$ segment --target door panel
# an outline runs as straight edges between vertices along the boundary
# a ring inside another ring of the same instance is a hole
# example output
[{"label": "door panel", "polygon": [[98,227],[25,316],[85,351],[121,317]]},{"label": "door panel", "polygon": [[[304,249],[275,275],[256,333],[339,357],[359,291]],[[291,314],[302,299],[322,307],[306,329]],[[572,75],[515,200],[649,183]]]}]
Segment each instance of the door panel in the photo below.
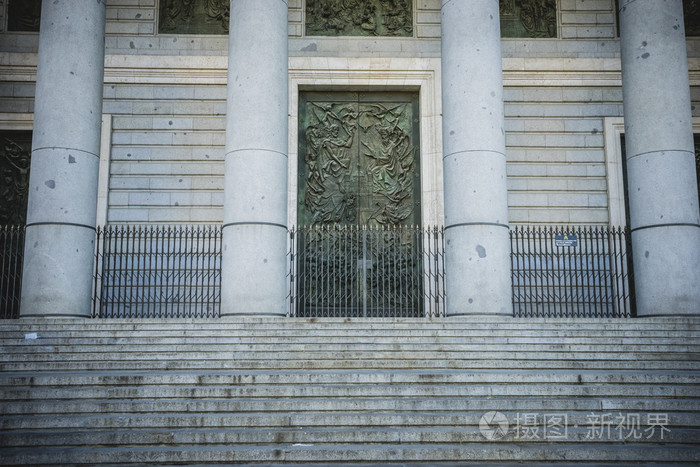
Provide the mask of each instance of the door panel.
[{"label": "door panel", "polygon": [[386,94],[362,93],[307,93],[302,95],[300,105],[299,186],[298,226],[325,224],[381,226],[420,225],[420,183],[417,98],[415,94],[400,93]]},{"label": "door panel", "polygon": [[[419,245],[413,233],[403,228],[420,224],[421,216],[420,195],[420,162],[417,94],[411,93],[349,93],[303,93],[300,99],[298,224],[300,228],[315,227],[300,236],[298,245],[300,294],[299,316],[420,316],[422,312],[419,298],[422,285],[418,279],[421,269]],[[369,232],[356,226],[370,228]]]}]

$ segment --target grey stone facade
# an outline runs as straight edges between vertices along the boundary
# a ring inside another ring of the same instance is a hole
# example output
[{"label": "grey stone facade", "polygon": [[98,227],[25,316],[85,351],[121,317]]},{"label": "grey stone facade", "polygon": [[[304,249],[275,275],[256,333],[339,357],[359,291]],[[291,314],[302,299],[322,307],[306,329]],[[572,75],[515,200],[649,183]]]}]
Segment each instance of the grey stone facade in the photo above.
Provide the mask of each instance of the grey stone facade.
[{"label": "grey stone facade", "polygon": [[[101,216],[109,223],[221,223],[224,217],[226,113],[237,106],[227,99],[227,59],[230,39],[226,36],[157,34],[158,0],[106,0],[105,72],[102,113],[111,124],[111,131],[102,133],[102,161],[108,161],[108,186],[101,186],[107,200]],[[620,128],[623,106],[619,39],[614,0],[557,0],[557,39],[501,39],[508,215],[509,224],[619,225],[625,207],[617,190],[621,174],[612,170],[619,164],[619,140],[610,128]],[[433,167],[430,186],[423,190],[431,196],[432,214],[424,216],[425,223],[442,223],[443,209],[441,154],[442,149],[440,72],[441,42],[440,0],[414,0],[414,38],[354,37],[305,37],[303,0],[289,0],[287,21],[290,91],[289,159],[295,157],[298,89],[346,89],[383,90],[404,88],[414,91],[424,83],[437,83],[427,100],[433,105],[432,113],[422,104],[424,143],[431,151],[422,150],[424,165]],[[35,110],[35,85],[39,34],[0,32],[0,111],[3,125],[12,126],[12,120],[25,121]],[[700,38],[686,38],[692,114],[700,125]],[[0,1],[0,27],[5,29],[7,1]],[[290,184],[289,206],[295,206],[295,187]],[[290,183],[295,175],[293,164],[289,170]]]}]

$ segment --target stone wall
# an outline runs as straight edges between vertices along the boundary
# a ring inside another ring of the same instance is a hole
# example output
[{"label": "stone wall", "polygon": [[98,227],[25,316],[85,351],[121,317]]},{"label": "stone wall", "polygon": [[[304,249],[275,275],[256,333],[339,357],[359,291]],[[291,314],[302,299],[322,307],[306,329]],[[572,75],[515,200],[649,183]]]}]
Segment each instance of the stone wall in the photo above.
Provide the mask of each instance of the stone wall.
[{"label": "stone wall", "polygon": [[[107,0],[106,68],[103,113],[112,115],[112,130],[108,221],[114,223],[218,223],[222,220],[226,58],[228,43],[226,36],[156,35],[156,0]],[[604,126],[603,118],[623,116],[614,0],[559,0],[558,39],[503,39],[510,223],[608,224],[609,219]],[[392,68],[391,58],[410,58],[418,69],[440,55],[440,0],[415,0],[415,39],[303,37],[303,0],[289,0],[290,57],[328,57],[327,65],[317,71],[324,76],[338,71],[332,57],[364,58],[383,67]],[[0,113],[32,113],[38,35],[34,33],[1,33],[0,38]],[[691,59],[691,81],[695,115],[700,117],[700,61]],[[689,57],[700,57],[700,39],[688,39]],[[6,1],[0,0],[0,26],[5,24],[3,16]],[[149,70],[157,55],[158,71]],[[439,128],[430,129],[439,141]],[[384,89],[371,84],[371,89]]]}]

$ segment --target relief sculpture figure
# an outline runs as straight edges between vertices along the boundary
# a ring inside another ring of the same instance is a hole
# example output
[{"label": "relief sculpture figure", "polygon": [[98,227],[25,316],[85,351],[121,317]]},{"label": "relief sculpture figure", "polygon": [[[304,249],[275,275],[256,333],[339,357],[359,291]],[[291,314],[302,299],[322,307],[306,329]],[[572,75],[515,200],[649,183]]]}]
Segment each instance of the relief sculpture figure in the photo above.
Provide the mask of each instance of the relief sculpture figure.
[{"label": "relief sculpture figure", "polygon": [[353,104],[336,105],[325,103],[309,103],[310,124],[306,131],[306,148],[305,161],[307,168],[305,199],[305,206],[310,214],[312,223],[354,223],[356,206],[355,190],[352,190],[350,177],[352,170],[353,155],[351,150],[355,137],[357,115]]},{"label": "relief sculpture figure", "polygon": [[159,11],[159,32],[164,33],[189,34],[224,34],[228,33],[230,13],[230,5],[228,0],[161,0]]},{"label": "relief sculpture figure", "polygon": [[556,0],[500,0],[500,14],[502,37],[546,38],[557,37],[557,19]]},{"label": "relief sculpture figure", "polygon": [[411,36],[413,32],[412,0],[306,0],[306,35],[343,36]]},{"label": "relief sculpture figure", "polygon": [[5,139],[0,154],[0,170],[2,174],[2,187],[0,195],[3,202],[0,208],[0,224],[9,225],[19,225],[25,222],[28,193],[30,162],[30,154],[28,149],[23,148],[17,143],[9,139]]},{"label": "relief sculpture figure", "polygon": [[308,124],[305,129],[304,180],[303,204],[307,222],[314,224],[322,223],[384,225],[399,225],[409,222],[414,212],[414,184],[417,149],[411,141],[412,121],[411,104],[364,103],[359,105],[351,103],[307,102]]},{"label": "relief sculpture figure", "polygon": [[530,37],[556,37],[556,4],[550,0],[520,0],[518,3],[520,7],[520,21]]},{"label": "relief sculpture figure", "polygon": [[362,110],[359,121],[362,133],[361,142],[363,155],[368,158],[367,171],[370,177],[373,202],[369,219],[383,225],[399,225],[413,214],[413,183],[415,150],[405,125],[410,125],[410,118],[406,118],[408,104],[403,104],[387,108],[380,104],[374,104]]}]

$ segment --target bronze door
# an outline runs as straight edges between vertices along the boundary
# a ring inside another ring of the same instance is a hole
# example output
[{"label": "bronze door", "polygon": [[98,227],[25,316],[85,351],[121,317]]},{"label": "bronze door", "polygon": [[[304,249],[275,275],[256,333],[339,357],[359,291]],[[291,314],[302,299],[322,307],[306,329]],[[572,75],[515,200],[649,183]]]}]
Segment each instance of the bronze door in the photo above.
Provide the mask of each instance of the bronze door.
[{"label": "bronze door", "polygon": [[365,225],[372,226],[420,225],[420,168],[417,94],[404,93],[304,93],[300,102],[299,183],[298,225]]},{"label": "bronze door", "polygon": [[302,93],[300,100],[298,195],[298,224],[301,230],[313,227],[315,231],[300,232],[298,247],[301,296],[298,308],[302,316],[420,316],[422,311],[416,297],[420,295],[420,259],[417,236],[407,227],[421,225],[418,94],[412,93],[347,93]]},{"label": "bronze door", "polygon": [[0,131],[0,171],[2,175],[0,207],[0,318],[14,319],[19,317],[19,310],[24,248],[24,226],[26,223],[32,134],[32,131]]}]

